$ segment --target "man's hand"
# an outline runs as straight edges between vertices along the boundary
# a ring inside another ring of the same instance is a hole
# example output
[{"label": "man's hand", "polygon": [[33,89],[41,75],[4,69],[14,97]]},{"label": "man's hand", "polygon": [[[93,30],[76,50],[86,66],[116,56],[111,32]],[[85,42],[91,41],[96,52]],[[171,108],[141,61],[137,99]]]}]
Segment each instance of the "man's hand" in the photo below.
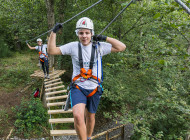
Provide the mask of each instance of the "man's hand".
[{"label": "man's hand", "polygon": [[61,23],[56,23],[55,26],[54,26],[52,31],[55,33],[57,33],[59,30],[60,29],[63,27]]},{"label": "man's hand", "polygon": [[28,44],[28,40],[24,41],[27,43],[25,44]]},{"label": "man's hand", "polygon": [[94,35],[93,38],[94,41],[106,41],[107,37],[108,36],[100,35]]}]

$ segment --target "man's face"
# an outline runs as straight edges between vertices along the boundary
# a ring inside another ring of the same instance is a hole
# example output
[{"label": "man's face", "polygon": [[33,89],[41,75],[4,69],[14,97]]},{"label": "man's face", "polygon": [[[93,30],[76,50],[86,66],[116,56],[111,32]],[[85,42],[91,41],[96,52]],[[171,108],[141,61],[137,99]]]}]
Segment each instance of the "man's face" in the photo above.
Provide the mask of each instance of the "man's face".
[{"label": "man's face", "polygon": [[42,43],[41,41],[37,41],[37,43],[39,46],[43,44]]},{"label": "man's face", "polygon": [[92,35],[91,30],[87,29],[80,29],[78,32],[78,36],[81,43],[85,46],[89,45],[91,40]]}]

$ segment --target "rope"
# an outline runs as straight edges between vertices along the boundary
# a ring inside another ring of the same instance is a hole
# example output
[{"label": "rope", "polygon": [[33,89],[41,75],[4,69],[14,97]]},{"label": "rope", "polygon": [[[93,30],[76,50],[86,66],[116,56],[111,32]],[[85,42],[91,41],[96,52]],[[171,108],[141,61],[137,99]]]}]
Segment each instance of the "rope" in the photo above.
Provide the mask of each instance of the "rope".
[{"label": "rope", "polygon": [[189,15],[190,15],[190,9],[180,0],[175,0],[176,2],[184,8]]},{"label": "rope", "polygon": [[[95,3],[89,7],[77,14],[71,18],[66,21],[62,23],[61,24],[61,25],[65,24],[70,21],[84,12],[90,9],[102,1],[103,0],[99,0],[99,1]],[[29,42],[38,38],[52,31],[53,29],[53,28],[44,33],[32,39],[28,40],[25,41],[28,42]]]},{"label": "rope", "polygon": [[114,22],[119,15],[125,11],[125,9],[129,7],[132,2],[134,2],[134,0],[132,0],[120,11],[108,25],[98,34],[100,35]]}]

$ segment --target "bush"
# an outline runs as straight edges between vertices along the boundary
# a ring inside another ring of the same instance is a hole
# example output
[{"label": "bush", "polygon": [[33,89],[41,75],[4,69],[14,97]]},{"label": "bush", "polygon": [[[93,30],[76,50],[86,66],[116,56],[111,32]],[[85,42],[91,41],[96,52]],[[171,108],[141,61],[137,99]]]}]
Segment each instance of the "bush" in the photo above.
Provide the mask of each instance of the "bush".
[{"label": "bush", "polygon": [[[185,139],[186,134],[188,134],[190,125],[189,120],[190,113],[189,108],[189,78],[190,74],[189,71],[181,70],[181,65],[176,60],[176,64],[171,63],[171,65],[165,66],[161,69],[157,68],[156,63],[152,63],[152,67],[139,67],[138,69],[131,64],[126,65],[126,61],[121,61],[127,59],[121,57],[119,59],[120,53],[114,56],[109,58],[108,63],[103,63],[105,64],[104,71],[104,81],[103,85],[105,88],[101,101],[100,108],[103,113],[105,117],[113,119],[121,119],[123,124],[132,123],[134,127],[133,134],[131,139],[138,140],[161,139],[166,140],[181,139]],[[117,56],[118,58],[114,60]]]},{"label": "bush", "polygon": [[23,137],[28,137],[32,135],[37,135],[39,136],[43,134],[43,129],[48,126],[47,121],[48,123],[48,118],[47,111],[43,106],[41,102],[38,98],[32,98],[32,96],[30,101],[25,101],[27,100],[22,99],[21,105],[15,107],[14,111],[16,114],[16,120],[14,126],[15,124],[16,130],[16,134],[19,134],[25,136]]}]

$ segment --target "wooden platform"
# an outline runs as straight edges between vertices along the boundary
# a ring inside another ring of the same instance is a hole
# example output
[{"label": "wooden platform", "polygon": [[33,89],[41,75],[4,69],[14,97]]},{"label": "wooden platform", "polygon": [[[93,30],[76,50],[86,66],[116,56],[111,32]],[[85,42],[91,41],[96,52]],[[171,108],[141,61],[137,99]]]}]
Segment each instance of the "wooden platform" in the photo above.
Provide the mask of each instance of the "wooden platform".
[{"label": "wooden platform", "polygon": [[[55,79],[57,77],[62,76],[60,75],[64,74],[65,70],[54,70],[53,72],[49,74],[50,78],[51,79]],[[34,72],[34,73],[30,75],[32,78],[37,78],[44,79],[44,75],[43,70],[37,70],[35,71]],[[49,80],[44,80],[47,81]]]}]

